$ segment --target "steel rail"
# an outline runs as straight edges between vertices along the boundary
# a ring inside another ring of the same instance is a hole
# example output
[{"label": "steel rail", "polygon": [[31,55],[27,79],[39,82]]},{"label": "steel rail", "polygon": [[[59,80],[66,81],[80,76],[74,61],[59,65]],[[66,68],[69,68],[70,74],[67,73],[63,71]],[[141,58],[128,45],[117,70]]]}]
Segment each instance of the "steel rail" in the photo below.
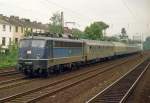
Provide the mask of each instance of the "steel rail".
[{"label": "steel rail", "polygon": [[0,76],[6,76],[15,74],[19,74],[19,72],[15,70],[12,70],[8,71],[0,72]]},{"label": "steel rail", "polygon": [[26,79],[25,77],[21,77],[19,78],[18,78],[6,81],[0,83],[0,90],[7,89],[12,87],[16,87],[24,84],[32,82],[34,79]]},{"label": "steel rail", "polygon": [[[129,93],[131,93],[131,89],[132,91],[133,89],[134,88],[136,84],[142,76],[147,69],[149,67],[150,63],[148,63],[140,75],[139,74],[132,86],[129,86],[131,87],[127,89],[127,90],[122,87],[121,89],[119,88],[119,93],[117,90],[116,88],[117,88],[118,88],[117,86],[119,86],[122,84],[119,84],[121,80],[122,80],[129,75],[131,75],[129,74],[135,71],[133,70],[135,70],[144,63],[147,61],[143,61],[138,64],[132,69],[125,74],[120,78],[118,79],[113,83],[109,86],[104,89],[96,95],[86,102],[87,103],[88,103],[103,102],[101,103],[106,102],[120,103],[124,102],[127,97],[128,97]],[[125,82],[127,83],[122,82],[125,84],[123,85],[122,86],[126,86],[128,84],[127,82],[130,82],[128,81]],[[128,78],[128,80],[131,79],[133,78]],[[126,92],[125,94],[124,92],[126,91]],[[120,97],[121,95],[122,97],[122,98]],[[115,87],[116,86],[117,87],[115,88]]]}]

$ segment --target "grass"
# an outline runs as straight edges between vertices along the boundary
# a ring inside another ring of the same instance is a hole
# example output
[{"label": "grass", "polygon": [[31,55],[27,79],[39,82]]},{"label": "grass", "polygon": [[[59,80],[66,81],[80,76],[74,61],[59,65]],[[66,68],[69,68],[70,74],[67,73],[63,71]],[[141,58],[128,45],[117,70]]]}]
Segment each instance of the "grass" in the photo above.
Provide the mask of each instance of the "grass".
[{"label": "grass", "polygon": [[0,69],[3,69],[8,67],[15,66],[17,63],[18,53],[18,49],[13,47],[11,49],[10,47],[9,53],[5,54],[0,54]]}]

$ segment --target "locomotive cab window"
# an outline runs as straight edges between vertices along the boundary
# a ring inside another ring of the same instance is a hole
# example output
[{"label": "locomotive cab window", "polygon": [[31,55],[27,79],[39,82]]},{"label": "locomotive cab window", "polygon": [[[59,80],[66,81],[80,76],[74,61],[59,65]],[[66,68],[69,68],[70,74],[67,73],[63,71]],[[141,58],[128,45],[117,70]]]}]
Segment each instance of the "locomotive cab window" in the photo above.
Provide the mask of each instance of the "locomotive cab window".
[{"label": "locomotive cab window", "polygon": [[34,47],[43,48],[45,45],[45,40],[37,40],[33,39],[35,40],[21,40],[20,43],[20,48],[25,47]]}]

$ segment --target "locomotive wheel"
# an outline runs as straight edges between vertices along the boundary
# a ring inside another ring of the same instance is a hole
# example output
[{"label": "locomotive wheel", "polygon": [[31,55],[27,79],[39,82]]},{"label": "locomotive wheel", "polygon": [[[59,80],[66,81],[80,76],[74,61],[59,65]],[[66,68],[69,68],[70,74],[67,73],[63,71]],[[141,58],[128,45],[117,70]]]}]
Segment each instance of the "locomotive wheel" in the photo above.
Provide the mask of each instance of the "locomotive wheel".
[{"label": "locomotive wheel", "polygon": [[27,69],[24,69],[23,73],[26,75],[28,75],[28,73]]},{"label": "locomotive wheel", "polygon": [[30,75],[28,76],[32,78],[33,76],[34,78],[34,73],[31,69],[28,75]]},{"label": "locomotive wheel", "polygon": [[67,71],[72,71],[72,64],[71,63],[67,65]]},{"label": "locomotive wheel", "polygon": [[59,65],[58,73],[60,73],[64,72],[64,68],[65,70],[64,65]]},{"label": "locomotive wheel", "polygon": [[49,72],[46,70],[42,70],[42,77],[48,77],[49,76]]},{"label": "locomotive wheel", "polygon": [[61,66],[57,65],[55,67],[54,65],[53,72],[53,73],[58,74],[62,71],[62,70]]},{"label": "locomotive wheel", "polygon": [[76,69],[80,69],[81,64],[80,63],[76,63]]}]

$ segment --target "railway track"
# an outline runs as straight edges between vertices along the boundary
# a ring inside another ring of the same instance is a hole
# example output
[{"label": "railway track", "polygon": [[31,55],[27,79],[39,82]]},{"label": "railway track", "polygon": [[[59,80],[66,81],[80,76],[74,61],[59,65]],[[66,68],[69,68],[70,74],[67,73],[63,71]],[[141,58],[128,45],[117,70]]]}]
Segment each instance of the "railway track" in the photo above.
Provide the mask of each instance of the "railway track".
[{"label": "railway track", "polygon": [[12,75],[19,74],[19,72],[13,69],[13,70],[1,71],[0,72],[0,76],[5,76]]},{"label": "railway track", "polygon": [[147,69],[149,66],[150,68],[150,61],[148,60],[144,61],[146,62],[140,63],[134,68],[121,77],[108,87],[99,93],[88,101],[85,103],[124,103],[136,85],[137,83],[140,79],[144,73]]},{"label": "railway track", "polygon": [[[5,87],[6,88],[8,84],[19,81],[26,78],[24,77],[26,76],[16,73],[13,72],[12,74],[10,70],[8,74],[8,72],[4,72],[4,74],[0,75],[0,89],[1,91],[2,87]],[[1,71],[1,73],[2,73],[2,72]]]},{"label": "railway track", "polygon": [[26,77],[19,77],[17,78],[8,80],[0,82],[0,90],[10,88],[12,87],[21,85],[32,81],[30,79],[26,79]]},{"label": "railway track", "polygon": [[11,70],[15,70],[15,67],[13,66],[9,66],[11,67],[4,68],[0,68],[0,72],[9,71]]},{"label": "railway track", "polygon": [[74,86],[78,84],[91,78],[93,78],[103,73],[116,67],[117,66],[122,65],[128,62],[134,58],[130,58],[130,60],[126,59],[125,60],[120,62],[120,63],[111,64],[110,66],[110,63],[108,67],[108,65],[104,67],[100,67],[102,68],[106,68],[102,70],[103,69],[98,68],[94,70],[92,70],[72,76],[65,78],[61,79],[57,81],[52,82],[44,86],[38,87],[38,88],[23,92],[13,95],[3,98],[0,99],[0,102],[20,102],[18,103],[25,102],[30,103],[35,102],[43,98],[54,94],[63,90]]},{"label": "railway track", "polygon": [[20,85],[27,82],[27,81],[26,79],[25,81],[26,77],[20,74],[19,73],[19,72],[14,69],[9,68],[8,70],[0,70],[0,90],[13,87],[14,86]]}]

